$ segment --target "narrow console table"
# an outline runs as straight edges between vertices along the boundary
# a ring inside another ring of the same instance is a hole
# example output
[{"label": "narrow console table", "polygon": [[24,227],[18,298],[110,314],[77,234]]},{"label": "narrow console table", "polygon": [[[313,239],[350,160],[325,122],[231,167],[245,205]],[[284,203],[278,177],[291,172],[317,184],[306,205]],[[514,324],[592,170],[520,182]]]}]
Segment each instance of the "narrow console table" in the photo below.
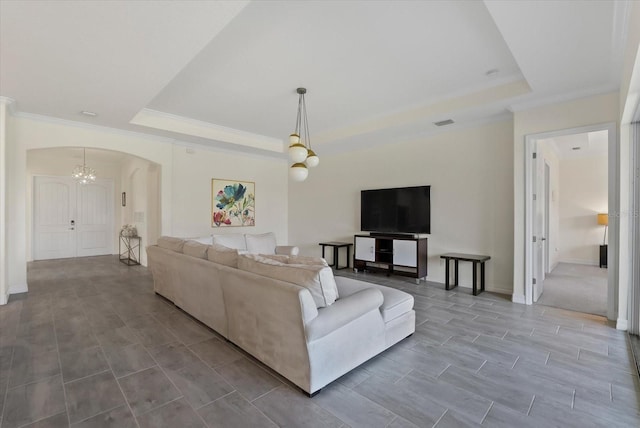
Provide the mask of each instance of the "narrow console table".
[{"label": "narrow console table", "polygon": [[[336,270],[348,268],[350,256],[350,247],[354,244],[347,242],[341,242],[332,241],[328,242],[323,242],[318,244],[322,247],[322,257],[325,258],[325,247],[330,246],[328,247],[333,247],[333,263],[329,266],[334,266]],[[339,267],[339,249],[346,247],[347,255],[347,262],[346,266]]]},{"label": "narrow console table", "polygon": [[[445,285],[446,291],[458,286],[458,267],[459,261],[473,262],[473,295],[475,296],[479,294],[477,280],[477,268],[479,264],[481,270],[480,287],[480,292],[485,291],[485,262],[490,259],[490,256],[482,255],[452,253],[448,253],[441,255],[441,258],[446,260]],[[449,261],[454,260],[454,282],[452,287],[450,283],[450,266]]]},{"label": "narrow console table", "polygon": [[137,236],[124,236],[120,233],[119,248],[119,260],[123,263],[129,266],[136,265],[140,265],[140,259],[141,237]]}]

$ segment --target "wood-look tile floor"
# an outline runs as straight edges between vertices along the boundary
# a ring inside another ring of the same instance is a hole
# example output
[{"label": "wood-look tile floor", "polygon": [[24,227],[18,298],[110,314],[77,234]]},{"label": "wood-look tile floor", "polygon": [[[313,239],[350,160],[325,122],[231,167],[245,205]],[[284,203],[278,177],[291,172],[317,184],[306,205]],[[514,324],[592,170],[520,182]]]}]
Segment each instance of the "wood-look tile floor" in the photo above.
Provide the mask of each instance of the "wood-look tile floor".
[{"label": "wood-look tile floor", "polygon": [[528,307],[510,303],[506,297],[484,293],[474,298],[465,289],[443,290],[441,284],[414,284],[412,280],[342,271],[338,273],[395,287],[414,294],[417,319],[416,334],[334,382],[312,399],[187,315],[153,293],[151,276],[144,267],[127,267],[112,256],[30,263],[28,268],[29,294],[13,296],[9,304],[0,308],[0,427],[33,427],[326,427],[626,427],[640,427],[640,387],[630,352],[629,338],[600,317],[541,306]]}]

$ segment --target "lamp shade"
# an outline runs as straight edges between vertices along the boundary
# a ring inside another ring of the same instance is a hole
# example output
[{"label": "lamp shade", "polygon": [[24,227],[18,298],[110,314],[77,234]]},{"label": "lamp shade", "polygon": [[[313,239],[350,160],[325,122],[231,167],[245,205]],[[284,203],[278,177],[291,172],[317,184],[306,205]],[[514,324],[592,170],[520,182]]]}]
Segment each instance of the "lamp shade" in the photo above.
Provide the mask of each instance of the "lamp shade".
[{"label": "lamp shade", "polygon": [[292,180],[300,182],[306,180],[308,174],[308,170],[304,163],[295,163],[290,167],[289,171],[289,175]]},{"label": "lamp shade", "polygon": [[319,158],[315,153],[313,150],[309,149],[308,151],[308,155],[306,159],[305,164],[309,167],[316,167],[319,163]]},{"label": "lamp shade", "polygon": [[307,148],[303,145],[299,143],[295,143],[290,146],[288,150],[289,156],[292,162],[297,163],[304,162],[307,157],[308,153]]},{"label": "lamp shade", "polygon": [[597,215],[597,222],[599,225],[603,225],[607,226],[608,224],[608,214],[606,213],[600,213],[598,214]]}]

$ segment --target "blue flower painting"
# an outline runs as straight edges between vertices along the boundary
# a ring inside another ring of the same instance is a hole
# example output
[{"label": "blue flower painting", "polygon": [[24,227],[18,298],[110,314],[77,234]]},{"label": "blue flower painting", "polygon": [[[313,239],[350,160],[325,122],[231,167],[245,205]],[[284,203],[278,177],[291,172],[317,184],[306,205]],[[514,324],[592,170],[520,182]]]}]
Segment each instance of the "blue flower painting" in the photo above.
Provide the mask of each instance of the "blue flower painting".
[{"label": "blue flower painting", "polygon": [[211,217],[212,223],[212,227],[233,226],[255,226],[255,183],[251,182],[246,182],[216,179],[212,179],[212,212]]}]

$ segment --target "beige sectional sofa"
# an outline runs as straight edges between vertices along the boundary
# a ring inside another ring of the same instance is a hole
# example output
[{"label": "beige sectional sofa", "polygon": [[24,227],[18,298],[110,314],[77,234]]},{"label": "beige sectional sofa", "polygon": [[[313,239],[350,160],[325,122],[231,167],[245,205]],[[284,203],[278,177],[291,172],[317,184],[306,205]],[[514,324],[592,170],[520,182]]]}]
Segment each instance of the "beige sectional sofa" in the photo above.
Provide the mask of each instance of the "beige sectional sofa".
[{"label": "beige sectional sofa", "polygon": [[241,255],[238,251],[215,244],[210,245],[163,236],[156,245],[147,247],[148,265],[153,275],[155,291],[291,381],[311,396],[321,388],[413,333],[416,328],[413,296],[405,292],[344,277],[334,277],[331,270],[322,259],[304,257]]}]

